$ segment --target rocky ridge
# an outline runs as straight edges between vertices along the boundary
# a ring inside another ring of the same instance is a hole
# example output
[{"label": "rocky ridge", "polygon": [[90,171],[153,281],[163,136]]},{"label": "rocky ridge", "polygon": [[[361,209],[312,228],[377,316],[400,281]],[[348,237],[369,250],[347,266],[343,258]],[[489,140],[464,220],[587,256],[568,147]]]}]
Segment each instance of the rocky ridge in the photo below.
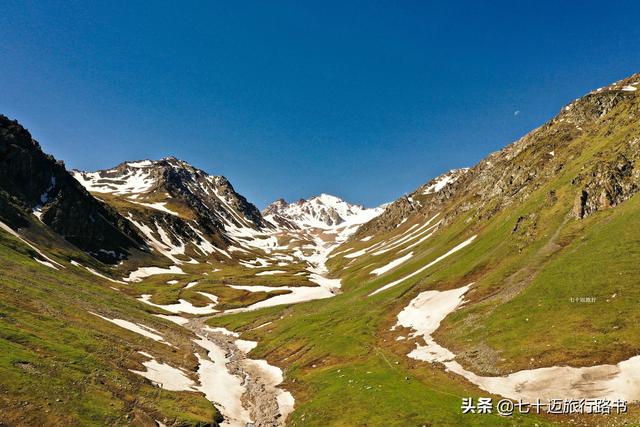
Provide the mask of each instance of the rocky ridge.
[{"label": "rocky ridge", "polygon": [[[445,210],[440,227],[446,226],[462,212],[471,212],[475,221],[486,221],[515,202],[521,201],[563,171],[568,166],[579,160],[584,151],[589,149],[588,139],[606,137],[621,126],[630,126],[639,119],[637,89],[640,85],[640,73],[591,92],[562,108],[558,115],[513,143],[488,156],[472,168],[451,171],[434,179],[389,205],[384,213],[359,229],[354,238],[369,234],[389,231],[404,219],[414,215],[426,218]],[[640,160],[639,138],[630,134],[628,138],[586,160],[581,171],[572,181],[575,201],[572,213],[575,218],[583,218],[596,211],[616,206],[636,193],[640,185],[640,173],[637,168]],[[556,195],[552,189],[547,196],[548,203],[553,203]]]}]

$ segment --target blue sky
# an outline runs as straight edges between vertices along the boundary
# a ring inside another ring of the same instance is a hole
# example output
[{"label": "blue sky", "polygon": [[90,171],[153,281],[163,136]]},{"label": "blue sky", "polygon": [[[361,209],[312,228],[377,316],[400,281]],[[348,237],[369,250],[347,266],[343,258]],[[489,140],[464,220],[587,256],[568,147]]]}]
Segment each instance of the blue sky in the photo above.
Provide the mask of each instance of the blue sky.
[{"label": "blue sky", "polygon": [[240,192],[260,207],[279,197],[291,200],[326,192],[369,206],[392,200],[448,169],[471,165],[552,117],[563,105],[591,90],[640,71],[640,6],[638,2],[542,1],[466,1],[456,2],[338,1],[306,2],[295,1],[167,2],[19,2],[5,0],[0,18],[0,112],[23,123],[48,152],[65,161],[68,167],[89,170],[110,167],[126,159],[157,158],[174,155],[212,173],[226,175]]}]

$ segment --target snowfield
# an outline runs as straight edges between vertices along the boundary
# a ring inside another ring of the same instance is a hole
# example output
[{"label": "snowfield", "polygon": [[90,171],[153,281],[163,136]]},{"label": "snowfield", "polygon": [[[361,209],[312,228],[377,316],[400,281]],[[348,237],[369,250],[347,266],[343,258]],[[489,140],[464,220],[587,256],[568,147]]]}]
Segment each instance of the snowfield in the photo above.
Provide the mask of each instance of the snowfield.
[{"label": "snowfield", "polygon": [[170,274],[186,274],[180,267],[174,265],[168,268],[154,267],[141,267],[133,272],[132,271],[128,277],[123,279],[126,282],[140,282],[145,278],[153,275]]},{"label": "snowfield", "polygon": [[[283,371],[279,368],[270,364],[265,360],[243,358],[241,364],[245,375],[259,379],[261,383],[269,392],[275,395],[280,415],[280,420],[283,425],[287,417],[293,410],[295,401],[291,393],[278,387],[284,380]],[[257,346],[257,342],[239,339],[239,334],[221,327],[212,328],[207,326],[204,330],[205,333],[214,333],[235,338],[234,343],[237,348],[242,352],[246,354]],[[235,419],[239,419],[242,412],[239,408],[235,407],[233,411]],[[215,344],[211,343],[216,348]]]},{"label": "snowfield", "polygon": [[431,336],[437,329],[446,316],[456,310],[463,302],[464,295],[470,288],[471,284],[460,288],[447,291],[426,291],[421,293],[408,304],[398,315],[398,322],[394,328],[400,326],[412,329],[411,338],[421,338],[425,344],[416,343],[416,348],[407,355],[411,358],[431,363],[442,362],[447,370],[462,376],[485,391],[512,399],[533,402],[538,398],[548,400],[558,397],[576,399],[596,398],[623,399],[632,402],[640,400],[640,356],[636,356],[614,365],[601,365],[586,367],[557,366],[519,371],[506,376],[492,377],[479,376],[463,368],[455,359],[455,354],[435,342]]},{"label": "snowfield", "polygon": [[[287,231],[298,237],[300,241],[311,242],[296,248],[292,255],[279,253],[274,251],[290,251],[289,246],[280,246],[276,236],[245,229],[235,231],[238,233],[242,232],[242,238],[252,238],[243,241],[244,247],[263,250],[269,254],[270,260],[258,257],[250,261],[240,261],[241,265],[250,268],[269,267],[274,260],[293,262],[298,261],[307,265],[309,280],[319,285],[312,287],[308,286],[298,287],[281,286],[277,287],[241,285],[228,285],[232,288],[252,292],[288,291],[288,294],[278,295],[245,307],[225,311],[225,313],[248,311],[284,304],[290,304],[319,299],[329,298],[335,295],[335,290],[341,287],[341,279],[326,277],[327,273],[326,262],[331,252],[356,232],[360,225],[381,214],[384,208],[366,209],[360,206],[351,205],[333,196],[321,195],[306,203],[301,202],[288,205],[279,215],[288,214],[287,219],[311,229]],[[339,212],[340,220],[336,225],[324,222],[326,212]],[[282,270],[269,270],[254,274],[260,276],[287,273]],[[297,275],[308,274],[300,271]],[[282,232],[277,227],[275,233]]]},{"label": "snowfield", "polygon": [[229,360],[224,351],[213,342],[201,336],[194,343],[207,350],[209,360],[202,357],[199,353],[195,353],[199,362],[198,373],[201,384],[195,388],[204,393],[208,400],[218,405],[226,420],[222,425],[233,427],[244,427],[252,421],[248,411],[242,404],[242,396],[245,391],[243,384],[243,379],[229,372],[226,366]]},{"label": "snowfield", "polygon": [[126,195],[143,193],[152,189],[156,182],[151,176],[151,174],[147,168],[153,165],[151,161],[147,164],[142,162],[132,163],[128,163],[129,166],[135,169],[117,177],[112,178],[100,176],[100,172],[90,172],[72,171],[74,178],[84,186],[89,192],[104,193],[112,193],[118,195]]},{"label": "snowfield", "polygon": [[166,364],[157,362],[152,356],[144,352],[137,352],[151,359],[141,363],[148,369],[145,371],[129,370],[132,372],[142,376],[148,379],[159,386],[163,389],[173,391],[194,391],[195,383],[181,370]]},{"label": "snowfield", "polygon": [[279,274],[286,273],[286,271],[282,270],[273,270],[269,271],[265,271],[254,274],[257,276],[262,276]]},{"label": "snowfield", "polygon": [[[348,222],[361,224],[367,222],[383,212],[383,208],[380,207],[371,209],[364,208],[363,206],[351,204],[337,197],[324,193],[306,200],[301,200],[294,203],[286,204],[286,202],[277,208],[277,215],[285,218],[301,229],[307,229],[311,228],[326,229],[331,232],[336,227]],[[277,224],[273,214],[265,215],[265,219],[274,224]]]},{"label": "snowfield", "polygon": [[225,313],[231,313],[251,311],[262,308],[285,304],[290,304],[303,302],[313,300],[333,297],[335,295],[328,289],[320,286],[314,287],[295,287],[281,286],[277,287],[240,285],[227,285],[232,288],[252,292],[290,291],[289,293],[281,295],[274,296],[262,301],[253,304],[246,307],[225,310]]},{"label": "snowfield", "polygon": [[154,316],[162,318],[170,321],[179,325],[183,325],[189,322],[189,321],[190,320],[180,316],[174,315],[154,314]]},{"label": "snowfield", "polygon": [[407,254],[390,262],[384,266],[378,268],[371,271],[371,274],[377,275],[381,275],[391,270],[404,263],[413,257],[413,251]]}]

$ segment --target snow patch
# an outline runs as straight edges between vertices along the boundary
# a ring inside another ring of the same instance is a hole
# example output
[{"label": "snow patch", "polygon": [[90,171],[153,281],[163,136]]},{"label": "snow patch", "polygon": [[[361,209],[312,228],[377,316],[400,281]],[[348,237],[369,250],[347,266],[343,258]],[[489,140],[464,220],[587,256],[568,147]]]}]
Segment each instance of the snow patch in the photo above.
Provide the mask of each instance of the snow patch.
[{"label": "snow patch", "polygon": [[371,274],[380,275],[385,273],[389,271],[402,264],[408,260],[413,257],[413,251],[407,254],[390,262],[384,266],[378,268],[371,271]]},{"label": "snow patch", "polygon": [[52,263],[48,261],[42,260],[36,257],[33,257],[34,260],[43,265],[53,269],[56,270],[58,270],[58,268]]},{"label": "snow patch", "polygon": [[124,284],[126,284],[126,282],[115,280],[109,277],[104,275],[93,269],[89,267],[85,266],[74,260],[70,260],[71,264],[75,266],[83,268],[89,272],[94,275],[115,283]]},{"label": "snow patch", "polygon": [[243,290],[250,292],[258,292],[289,291],[289,293],[281,295],[277,295],[245,307],[227,310],[224,313],[231,313],[251,311],[262,308],[285,304],[290,304],[303,302],[311,300],[329,298],[335,295],[331,291],[326,288],[320,286],[316,287],[294,287],[282,286],[278,287],[260,286],[232,285],[228,286],[234,289]]},{"label": "snow patch", "polygon": [[286,273],[286,271],[282,270],[273,270],[269,271],[265,271],[254,274],[257,276],[262,276],[279,274]]},{"label": "snow patch", "polygon": [[162,202],[148,203],[133,201],[130,197],[129,202],[146,207],[156,210],[164,212],[170,214],[174,216],[180,217],[181,216],[177,213],[171,210],[166,207],[167,202]]},{"label": "snow patch", "polygon": [[130,273],[129,277],[122,279],[126,282],[140,282],[145,278],[153,275],[170,274],[187,274],[179,267],[174,265],[168,268],[154,267],[141,267],[134,271]]},{"label": "snow patch", "polygon": [[204,393],[207,399],[218,404],[225,417],[224,425],[236,427],[244,427],[251,422],[250,414],[242,404],[242,395],[246,391],[241,378],[230,373],[226,366],[230,361],[223,349],[210,340],[200,336],[199,339],[193,341],[206,350],[210,360],[205,359],[198,353],[195,354],[200,364],[198,368],[198,373],[200,380],[200,385],[195,388]]},{"label": "snow patch", "polygon": [[154,383],[158,385],[163,389],[173,391],[195,391],[195,384],[182,370],[175,368],[170,365],[158,362],[148,354],[143,352],[138,352],[152,359],[141,363],[148,369],[145,371],[129,370],[132,372],[142,376],[150,380]]},{"label": "snow patch", "polygon": [[[21,236],[4,222],[0,221],[0,228],[12,235],[20,240],[35,251],[45,260],[49,263],[53,265],[58,267],[65,268],[64,266],[60,264],[48,257],[37,248]],[[43,263],[43,261],[34,258],[37,262]],[[54,267],[50,268],[58,269]],[[50,265],[44,264],[48,266]]]},{"label": "snow patch", "polygon": [[421,194],[426,195],[436,193],[440,191],[448,185],[453,183],[457,181],[461,176],[469,170],[468,168],[463,168],[461,169],[454,169],[436,178],[434,183],[427,187]]},{"label": "snow patch", "polygon": [[180,302],[173,304],[163,305],[152,303],[151,300],[152,295],[148,294],[143,294],[138,300],[152,306],[174,313],[203,314],[212,314],[219,311],[214,309],[215,304],[209,304],[203,307],[197,307],[188,301],[181,299],[177,300]]},{"label": "snow patch", "polygon": [[446,316],[454,311],[462,304],[464,295],[469,289],[471,284],[461,288],[445,291],[426,291],[421,293],[408,304],[398,315],[397,325],[413,329],[410,337],[423,339],[425,344],[416,343],[416,348],[407,355],[411,358],[432,363],[437,362],[443,363],[447,370],[462,376],[485,391],[515,400],[520,399],[531,402],[537,399],[547,400],[559,397],[572,399],[603,398],[613,400],[618,398],[632,402],[640,400],[640,356],[634,356],[615,365],[600,365],[585,367],[556,366],[519,371],[505,376],[493,377],[483,377],[467,370],[454,360],[455,356],[451,351],[437,344],[431,336],[437,329]]},{"label": "snow patch", "polygon": [[154,316],[162,318],[170,321],[179,325],[183,325],[189,322],[189,321],[190,320],[180,316],[174,315],[155,314]]},{"label": "snow patch", "polygon": [[111,319],[97,314],[92,312],[88,312],[104,320],[114,324],[130,331],[149,338],[167,345],[171,346],[170,342],[166,342],[160,332],[154,329],[144,325],[135,323],[122,319],[115,318]]}]

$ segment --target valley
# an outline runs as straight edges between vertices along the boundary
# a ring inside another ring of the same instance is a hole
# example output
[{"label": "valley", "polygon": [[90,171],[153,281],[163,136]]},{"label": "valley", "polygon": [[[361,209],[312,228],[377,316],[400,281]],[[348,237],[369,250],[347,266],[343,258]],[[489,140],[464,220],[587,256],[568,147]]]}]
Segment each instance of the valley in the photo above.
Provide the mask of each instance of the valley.
[{"label": "valley", "polygon": [[[0,386],[1,424],[14,425],[268,426],[547,425],[634,425],[640,423],[638,375],[640,351],[638,261],[640,254],[640,101],[636,93],[640,74],[590,92],[564,107],[556,117],[472,167],[452,170],[428,181],[411,193],[376,208],[366,208],[327,194],[291,203],[279,199],[261,211],[237,192],[227,178],[210,174],[176,158],[127,161],[104,171],[71,171],[47,154],[18,122],[0,117]],[[463,414],[462,398],[520,399],[600,398],[628,400],[628,411],[606,417],[594,414]]]}]

